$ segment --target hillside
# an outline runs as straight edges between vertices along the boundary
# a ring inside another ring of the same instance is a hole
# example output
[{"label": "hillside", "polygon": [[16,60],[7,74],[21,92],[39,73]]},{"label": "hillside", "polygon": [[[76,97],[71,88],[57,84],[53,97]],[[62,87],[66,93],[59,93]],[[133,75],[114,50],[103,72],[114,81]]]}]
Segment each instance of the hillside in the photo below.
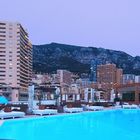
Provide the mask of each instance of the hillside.
[{"label": "hillside", "polygon": [[113,63],[117,65],[117,67],[121,68],[125,71],[123,72],[126,73],[140,75],[140,58],[139,56],[135,57],[133,57],[125,52],[112,50],[102,48],[90,47],[85,47],[70,45],[61,44],[55,43],[50,43],[52,44],[38,45],[33,45],[33,68],[34,72],[49,73],[55,72],[58,69],[65,69],[78,73],[89,73],[90,69],[90,64],[91,60],[95,59],[95,58],[99,60],[103,65],[107,62]]}]

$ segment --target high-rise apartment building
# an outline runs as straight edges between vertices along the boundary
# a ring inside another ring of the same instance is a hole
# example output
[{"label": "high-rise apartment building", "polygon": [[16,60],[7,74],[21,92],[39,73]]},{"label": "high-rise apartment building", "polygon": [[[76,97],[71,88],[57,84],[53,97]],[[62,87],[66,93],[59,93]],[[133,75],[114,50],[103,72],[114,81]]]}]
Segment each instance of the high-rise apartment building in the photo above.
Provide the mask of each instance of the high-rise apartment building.
[{"label": "high-rise apartment building", "polygon": [[95,82],[97,82],[97,65],[101,64],[100,63],[99,60],[95,59],[91,61],[91,65],[90,70],[91,70],[90,75],[90,81]]},{"label": "high-rise apartment building", "polygon": [[[29,40],[27,31],[24,29],[20,23],[6,22],[1,22],[0,20],[0,84],[5,84],[10,86],[10,87],[19,89],[19,91],[23,91],[23,92],[27,91],[28,85],[31,80],[32,68],[32,46]],[[17,96],[17,99],[19,95],[12,95],[16,98]]]},{"label": "high-rise apartment building", "polygon": [[98,83],[115,83],[120,84],[122,83],[122,79],[123,73],[122,69],[118,69],[115,64],[104,64],[106,65],[101,65],[97,66],[97,79]]},{"label": "high-rise apartment building", "polygon": [[60,84],[63,84],[70,85],[72,81],[72,77],[71,79],[72,73],[70,71],[64,70],[57,70],[57,72],[59,79]]}]

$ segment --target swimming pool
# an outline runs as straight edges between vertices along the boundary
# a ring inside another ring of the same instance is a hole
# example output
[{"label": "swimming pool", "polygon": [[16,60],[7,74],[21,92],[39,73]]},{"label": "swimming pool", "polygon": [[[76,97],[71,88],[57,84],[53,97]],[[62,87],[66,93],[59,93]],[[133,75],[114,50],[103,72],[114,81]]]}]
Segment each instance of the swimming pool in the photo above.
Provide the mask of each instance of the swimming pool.
[{"label": "swimming pool", "polygon": [[73,114],[54,116],[47,116],[44,118],[36,118],[24,119],[10,120],[6,120],[0,127],[0,139],[5,139],[26,140],[139,140],[140,138],[140,127],[139,129],[140,121],[140,110],[129,110],[125,109],[127,110],[114,110],[110,111],[90,112],[86,112],[77,114]]}]

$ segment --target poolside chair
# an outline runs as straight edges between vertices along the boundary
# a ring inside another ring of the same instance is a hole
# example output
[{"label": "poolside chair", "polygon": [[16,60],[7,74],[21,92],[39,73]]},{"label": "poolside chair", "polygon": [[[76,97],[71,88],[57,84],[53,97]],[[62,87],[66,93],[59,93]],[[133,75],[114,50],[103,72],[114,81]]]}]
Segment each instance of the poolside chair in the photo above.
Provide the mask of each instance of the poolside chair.
[{"label": "poolside chair", "polygon": [[36,115],[41,115],[39,116],[48,115],[54,115],[58,113],[59,112],[55,109],[46,109],[42,110],[38,109],[34,109],[36,110],[33,110],[33,114]]},{"label": "poolside chair", "polygon": [[63,109],[64,112],[67,113],[76,113],[84,111],[83,110],[83,108],[77,107],[73,107],[69,108],[66,106],[64,106]]},{"label": "poolside chair", "polygon": [[0,119],[13,118],[13,119],[16,118],[24,117],[25,115],[25,113],[24,112],[20,112],[16,111],[8,112],[0,111]]},{"label": "poolside chair", "polygon": [[129,105],[122,105],[122,108],[125,109],[131,109],[131,105],[127,104]]},{"label": "poolside chair", "polygon": [[139,108],[138,105],[134,104],[132,104],[131,107],[131,109],[138,109]]},{"label": "poolside chair", "polygon": [[130,105],[129,104],[127,105],[122,105],[122,108],[125,109],[138,109],[139,108],[138,105],[134,104]]},{"label": "poolside chair", "polygon": [[87,111],[96,111],[103,110],[105,108],[102,106],[91,106],[87,105],[86,108]]}]

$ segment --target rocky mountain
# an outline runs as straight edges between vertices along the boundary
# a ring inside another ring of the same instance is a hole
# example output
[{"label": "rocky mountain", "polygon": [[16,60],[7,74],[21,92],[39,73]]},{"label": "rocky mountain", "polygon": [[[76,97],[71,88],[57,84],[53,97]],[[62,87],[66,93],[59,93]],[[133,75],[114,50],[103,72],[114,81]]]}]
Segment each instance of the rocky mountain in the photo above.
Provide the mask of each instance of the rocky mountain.
[{"label": "rocky mountain", "polygon": [[69,45],[54,43],[50,43],[52,44],[38,45],[33,45],[33,68],[34,72],[49,73],[55,72],[58,69],[65,69],[78,73],[89,73],[90,71],[90,66],[91,60],[97,59],[98,60],[103,64],[107,62],[116,64],[118,68],[122,68],[124,70],[124,74],[125,73],[140,75],[140,56],[138,56],[134,57],[124,52],[120,51],[111,50],[102,48],[90,47],[85,47]]}]

